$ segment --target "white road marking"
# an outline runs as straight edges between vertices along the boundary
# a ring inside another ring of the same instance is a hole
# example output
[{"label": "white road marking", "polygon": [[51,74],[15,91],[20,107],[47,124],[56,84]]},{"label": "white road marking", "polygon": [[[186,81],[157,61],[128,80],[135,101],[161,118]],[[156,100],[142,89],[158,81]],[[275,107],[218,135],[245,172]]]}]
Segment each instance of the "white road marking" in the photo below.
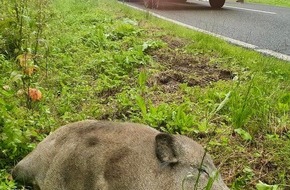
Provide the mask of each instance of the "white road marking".
[{"label": "white road marking", "polygon": [[228,42],[245,48],[252,49],[265,55],[272,56],[282,60],[289,61],[290,63],[290,56],[285,54],[281,54],[281,53],[266,49],[262,49],[255,45],[254,45],[244,42],[234,39],[207,31],[181,22],[170,19],[152,12],[147,9],[147,10],[142,9],[128,4],[126,3],[118,2],[124,4],[127,6],[140,11],[145,12],[152,15],[153,16],[176,24],[193,30],[207,34],[208,34],[215,37],[220,38]]},{"label": "white road marking", "polygon": [[251,9],[239,7],[229,6],[225,6],[223,7],[236,9],[249,11],[262,13],[275,15],[278,13],[273,12],[263,11],[261,10]]}]

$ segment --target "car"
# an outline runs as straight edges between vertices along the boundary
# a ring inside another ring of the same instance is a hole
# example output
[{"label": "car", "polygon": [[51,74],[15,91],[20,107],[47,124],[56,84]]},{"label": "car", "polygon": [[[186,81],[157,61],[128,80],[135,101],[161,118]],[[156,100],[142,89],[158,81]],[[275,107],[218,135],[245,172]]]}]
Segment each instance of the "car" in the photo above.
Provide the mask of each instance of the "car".
[{"label": "car", "polygon": [[[161,2],[171,2],[184,3],[188,0],[143,0],[144,6],[147,8],[154,9],[158,9]],[[219,9],[222,8],[225,3],[225,0],[209,0],[209,3],[211,7],[215,9]]]}]

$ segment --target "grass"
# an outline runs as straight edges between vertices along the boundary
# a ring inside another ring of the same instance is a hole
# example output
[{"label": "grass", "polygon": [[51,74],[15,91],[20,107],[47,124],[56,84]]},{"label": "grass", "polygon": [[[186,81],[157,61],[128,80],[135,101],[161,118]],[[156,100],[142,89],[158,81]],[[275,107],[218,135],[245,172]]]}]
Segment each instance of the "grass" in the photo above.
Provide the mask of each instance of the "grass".
[{"label": "grass", "polygon": [[290,5],[290,2],[287,0],[246,0],[246,2],[253,3],[257,3],[271,5],[284,7],[288,7],[289,9]]},{"label": "grass", "polygon": [[[29,1],[23,13],[24,18],[30,18],[22,21],[22,44],[13,43],[19,41],[19,23],[14,19],[13,2],[3,1],[11,11],[1,11],[0,20],[0,49],[0,95],[0,144],[2,149],[0,155],[0,189],[13,189],[17,185],[11,178],[9,172],[14,164],[34,148],[36,144],[52,131],[63,124],[84,119],[99,119],[129,121],[145,123],[162,131],[187,135],[207,146],[217,165],[220,165],[223,178],[232,189],[251,189],[268,184],[281,186],[290,184],[290,152],[289,114],[290,110],[290,65],[286,62],[245,49],[231,45],[219,39],[175,25],[129,8],[113,0],[101,0],[97,1],[87,0],[76,1],[70,0],[53,0],[45,7],[46,17],[33,23],[34,15],[39,15],[39,5],[32,6],[34,1]],[[34,101],[27,95],[27,88],[35,88],[43,92],[40,101]],[[35,58],[24,61],[27,65],[23,67],[19,65],[19,55],[32,55]],[[223,103],[222,109],[215,111],[227,96],[229,101]],[[27,73],[26,68],[34,67],[32,74]],[[35,32],[42,31],[35,41]],[[38,42],[37,54],[33,52]]]}]

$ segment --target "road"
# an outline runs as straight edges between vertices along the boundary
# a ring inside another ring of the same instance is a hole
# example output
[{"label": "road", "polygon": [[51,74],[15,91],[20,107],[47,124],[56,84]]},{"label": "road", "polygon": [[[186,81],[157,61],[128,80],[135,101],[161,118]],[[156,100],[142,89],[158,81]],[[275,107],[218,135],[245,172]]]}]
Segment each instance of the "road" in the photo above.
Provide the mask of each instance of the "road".
[{"label": "road", "polygon": [[[175,3],[163,3],[160,10],[150,10],[153,14],[158,15],[167,19],[175,21],[184,25],[216,35],[234,43],[251,48],[264,53],[271,54],[277,57],[290,61],[290,9],[288,8],[277,7],[255,4],[230,2],[226,2],[225,6],[220,10],[215,10],[211,9],[208,2],[202,1],[191,1],[185,4]],[[133,3],[129,2],[128,5],[136,8],[145,10],[144,6],[139,2],[135,2]]]}]

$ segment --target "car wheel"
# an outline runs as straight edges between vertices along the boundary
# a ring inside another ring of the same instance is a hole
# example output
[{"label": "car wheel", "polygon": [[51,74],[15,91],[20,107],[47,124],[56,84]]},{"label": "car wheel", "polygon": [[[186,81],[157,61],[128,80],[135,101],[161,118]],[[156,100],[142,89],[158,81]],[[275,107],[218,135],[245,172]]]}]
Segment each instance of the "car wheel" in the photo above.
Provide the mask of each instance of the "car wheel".
[{"label": "car wheel", "polygon": [[154,8],[158,9],[159,7],[159,0],[143,0],[144,6],[147,8],[153,9]]},{"label": "car wheel", "polygon": [[180,3],[184,3],[188,0],[171,0],[174,2]]},{"label": "car wheel", "polygon": [[217,9],[218,9],[222,8],[225,3],[225,0],[209,0],[209,2],[212,8]]}]

